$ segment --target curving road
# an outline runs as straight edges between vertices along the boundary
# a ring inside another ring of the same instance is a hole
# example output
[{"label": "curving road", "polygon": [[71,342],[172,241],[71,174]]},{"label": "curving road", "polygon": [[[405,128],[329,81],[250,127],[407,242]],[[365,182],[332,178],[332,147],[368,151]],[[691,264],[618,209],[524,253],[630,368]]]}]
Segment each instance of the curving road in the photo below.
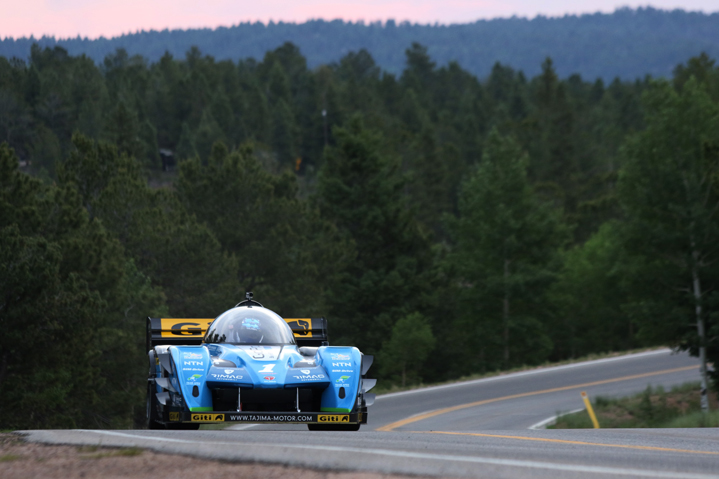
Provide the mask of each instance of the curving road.
[{"label": "curving road", "polygon": [[237,461],[255,461],[336,470],[357,470],[450,477],[513,478],[612,477],[702,478],[719,477],[719,433],[716,429],[634,430],[554,430],[532,429],[557,413],[583,407],[579,391],[586,391],[590,395],[620,396],[642,391],[648,384],[670,386],[698,379],[698,361],[685,355],[662,350],[614,358],[523,372],[492,378],[380,396],[370,410],[370,423],[357,433],[311,432],[300,426],[238,426],[220,431],[88,431],[24,431],[29,440],[48,443],[81,444],[126,447],[143,447],[163,452]]}]

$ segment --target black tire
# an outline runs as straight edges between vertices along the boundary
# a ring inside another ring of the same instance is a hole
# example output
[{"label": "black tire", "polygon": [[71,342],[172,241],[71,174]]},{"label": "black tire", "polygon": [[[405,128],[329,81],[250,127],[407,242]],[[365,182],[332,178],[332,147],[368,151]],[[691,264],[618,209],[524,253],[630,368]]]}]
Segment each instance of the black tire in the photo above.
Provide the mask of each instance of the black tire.
[{"label": "black tire", "polygon": [[339,425],[335,424],[307,424],[309,431],[358,431],[360,428],[360,424],[343,424]]},{"label": "black tire", "polygon": [[146,402],[147,406],[146,410],[147,420],[147,429],[164,429],[164,425],[159,422],[159,404],[153,387],[154,383],[148,382],[147,393],[147,398]]}]

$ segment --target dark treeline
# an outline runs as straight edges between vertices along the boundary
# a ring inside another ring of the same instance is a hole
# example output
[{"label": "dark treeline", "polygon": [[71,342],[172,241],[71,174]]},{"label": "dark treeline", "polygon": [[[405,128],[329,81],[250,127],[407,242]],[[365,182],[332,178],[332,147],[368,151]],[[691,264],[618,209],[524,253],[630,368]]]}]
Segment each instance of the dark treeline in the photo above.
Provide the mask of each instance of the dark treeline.
[{"label": "dark treeline", "polygon": [[392,21],[372,23],[314,20],[303,23],[246,23],[214,29],[166,30],[130,33],[118,37],[90,40],[86,38],[56,39],[52,37],[34,38],[0,39],[0,56],[28,59],[32,44],[37,42],[43,47],[63,46],[71,55],[87,55],[98,63],[121,47],[131,55],[140,55],[155,63],[168,51],[179,58],[194,45],[219,60],[259,59],[288,40],[300,48],[311,68],[339,61],[347,52],[367,50],[383,70],[400,75],[404,68],[404,49],[414,41],[427,46],[429,54],[438,65],[445,66],[454,61],[475,76],[486,77],[496,61],[534,76],[539,73],[541,62],[549,55],[555,60],[557,72],[563,77],[576,73],[590,79],[601,78],[608,82],[617,76],[626,80],[651,75],[655,77],[670,77],[674,66],[690,57],[705,52],[714,58],[719,57],[719,13],[707,14],[676,9],[669,11],[646,8],[631,9],[624,7],[610,14],[598,13],[549,18],[545,17],[495,19],[448,25],[423,25]]},{"label": "dark treeline", "polygon": [[[454,63],[440,68],[419,43],[409,46],[400,76],[381,71],[367,50],[349,53],[336,63],[310,69],[297,47],[288,42],[257,60],[218,61],[193,47],[181,60],[167,54],[154,64],[118,49],[98,66],[87,56],[72,57],[64,49],[33,47],[29,62],[0,58],[0,415],[2,428],[131,426],[143,422],[145,382],[144,318],[149,315],[212,318],[233,305],[250,289],[263,304],[288,317],[327,316],[333,344],[352,344],[377,357],[378,372],[385,385],[447,380],[468,374],[663,343],[697,353],[697,319],[706,324],[710,361],[719,360],[719,245],[719,70],[706,54],[675,67],[672,81],[586,82],[578,74],[561,79],[547,58],[534,78],[499,63],[481,80]],[[175,160],[165,172],[159,151]]]}]

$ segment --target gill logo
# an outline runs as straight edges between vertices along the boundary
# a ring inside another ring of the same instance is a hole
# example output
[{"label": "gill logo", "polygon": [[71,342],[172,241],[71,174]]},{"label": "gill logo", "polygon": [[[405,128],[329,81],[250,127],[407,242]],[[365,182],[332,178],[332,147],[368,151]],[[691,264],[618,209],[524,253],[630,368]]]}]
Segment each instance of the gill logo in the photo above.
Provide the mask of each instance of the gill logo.
[{"label": "gill logo", "polygon": [[275,365],[276,364],[265,364],[262,369],[257,372],[261,373],[274,373],[273,369]]}]

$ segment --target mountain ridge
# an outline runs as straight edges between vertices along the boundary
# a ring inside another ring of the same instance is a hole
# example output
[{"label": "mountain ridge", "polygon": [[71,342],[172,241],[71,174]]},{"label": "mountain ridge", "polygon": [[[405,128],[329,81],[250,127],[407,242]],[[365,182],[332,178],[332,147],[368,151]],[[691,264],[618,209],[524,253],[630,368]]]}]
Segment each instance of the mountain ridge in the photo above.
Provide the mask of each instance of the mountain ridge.
[{"label": "mountain ridge", "polygon": [[340,20],[311,20],[301,23],[275,22],[247,22],[228,27],[141,31],[114,37],[57,39],[53,37],[6,39],[0,40],[0,56],[28,59],[32,43],[36,42],[42,47],[62,46],[72,55],[85,54],[98,63],[119,48],[124,48],[131,55],[140,55],[154,63],[167,51],[175,57],[182,56],[193,46],[219,60],[261,59],[266,53],[289,41],[298,46],[312,68],[339,61],[347,53],[364,49],[370,52],[379,67],[390,73],[398,74],[404,69],[405,51],[414,41],[427,46],[429,55],[442,67],[453,61],[478,77],[486,77],[495,63],[499,62],[533,76],[539,73],[542,61],[547,57],[553,58],[559,76],[565,77],[575,73],[589,79],[600,78],[609,81],[616,77],[627,79],[641,78],[647,75],[668,77],[676,65],[703,52],[714,58],[719,57],[719,12],[708,13],[680,10],[661,10],[646,6],[638,9],[620,8],[609,14],[599,13],[576,15],[496,18],[460,24],[422,24],[406,22],[347,22]]}]

